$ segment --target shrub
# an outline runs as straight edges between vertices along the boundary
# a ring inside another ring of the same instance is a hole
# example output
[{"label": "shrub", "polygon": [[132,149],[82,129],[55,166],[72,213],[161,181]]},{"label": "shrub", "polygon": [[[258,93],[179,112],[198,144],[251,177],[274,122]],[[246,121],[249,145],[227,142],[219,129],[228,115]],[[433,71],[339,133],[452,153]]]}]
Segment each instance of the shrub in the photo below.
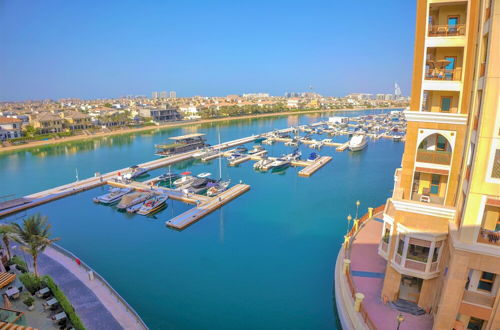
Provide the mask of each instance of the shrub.
[{"label": "shrub", "polygon": [[36,277],[33,273],[24,273],[19,276],[20,280],[26,289],[32,294],[33,294],[40,289],[41,289],[42,283],[41,279]]},{"label": "shrub", "polygon": [[73,307],[63,292],[57,285],[50,276],[45,275],[40,279],[51,291],[54,296],[58,301],[60,305],[63,309],[67,315],[75,329],[80,330],[86,330],[81,320],[77,314]]},{"label": "shrub", "polygon": [[11,265],[15,264],[19,270],[23,273],[24,273],[28,272],[28,268],[26,262],[20,257],[16,255],[15,255],[10,259],[8,264]]},{"label": "shrub", "polygon": [[30,295],[31,296],[27,296],[23,301],[24,304],[29,307],[33,305],[35,301],[35,299]]}]

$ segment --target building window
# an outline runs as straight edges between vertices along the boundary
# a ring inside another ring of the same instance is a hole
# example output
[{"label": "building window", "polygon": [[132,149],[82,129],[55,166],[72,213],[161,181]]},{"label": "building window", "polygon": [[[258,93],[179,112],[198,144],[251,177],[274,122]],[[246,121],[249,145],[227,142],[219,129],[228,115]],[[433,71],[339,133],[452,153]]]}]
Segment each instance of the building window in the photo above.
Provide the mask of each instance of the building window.
[{"label": "building window", "polygon": [[492,178],[500,178],[500,149],[498,149],[495,151],[495,155],[493,161],[492,172],[491,174]]},{"label": "building window", "polygon": [[390,228],[385,228],[384,234],[382,240],[386,243],[388,244],[389,243],[390,233]]},{"label": "building window", "polygon": [[432,259],[432,262],[437,262],[439,254],[439,247],[435,247],[434,252]]},{"label": "building window", "polygon": [[484,324],[484,320],[478,318],[472,317],[471,317],[467,326],[467,329],[470,330],[481,330]]},{"label": "building window", "polygon": [[494,282],[495,280],[496,274],[488,272],[482,272],[481,277],[478,284],[478,289],[485,291],[490,292],[492,291]]},{"label": "building window", "polygon": [[430,194],[438,195],[439,193],[440,175],[436,174],[432,174],[432,176],[430,188]]},{"label": "building window", "polygon": [[407,255],[407,259],[409,259],[425,263],[427,262],[428,257],[430,249],[428,247],[418,246],[420,245],[409,244],[408,252]]},{"label": "building window", "polygon": [[447,141],[445,137],[439,134],[438,133],[436,140],[436,149],[439,151],[445,151],[446,149]]},{"label": "building window", "polygon": [[452,97],[441,97],[441,111],[449,112],[451,108]]},{"label": "building window", "polygon": [[404,239],[400,239],[399,242],[398,246],[397,253],[398,254],[401,256],[402,256],[405,242],[404,243]]}]

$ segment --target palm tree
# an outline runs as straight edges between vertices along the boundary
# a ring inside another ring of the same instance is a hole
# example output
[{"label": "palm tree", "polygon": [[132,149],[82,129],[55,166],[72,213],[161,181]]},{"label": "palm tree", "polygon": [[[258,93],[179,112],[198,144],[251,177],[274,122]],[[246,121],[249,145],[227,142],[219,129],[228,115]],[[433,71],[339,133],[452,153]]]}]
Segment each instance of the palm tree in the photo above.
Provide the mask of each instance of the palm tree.
[{"label": "palm tree", "polygon": [[14,239],[13,238],[12,226],[5,224],[1,225],[0,226],[0,235],[5,247],[7,252],[8,260],[12,259],[11,258],[10,243],[10,239]]},{"label": "palm tree", "polygon": [[50,238],[50,231],[51,226],[47,221],[47,217],[36,214],[29,217],[23,221],[22,225],[15,223],[12,224],[12,230],[14,234],[13,239],[22,245],[21,248],[24,252],[31,254],[33,258],[34,275],[38,277],[38,269],[37,260],[39,253],[44,251],[51,244],[60,238]]}]

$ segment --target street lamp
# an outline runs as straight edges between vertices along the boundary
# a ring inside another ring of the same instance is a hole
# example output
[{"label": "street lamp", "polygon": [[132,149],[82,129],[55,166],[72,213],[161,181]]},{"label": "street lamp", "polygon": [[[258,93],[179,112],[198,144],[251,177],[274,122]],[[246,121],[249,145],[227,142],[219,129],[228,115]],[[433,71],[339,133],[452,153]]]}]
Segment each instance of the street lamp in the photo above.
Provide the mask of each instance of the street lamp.
[{"label": "street lamp", "polygon": [[360,202],[358,199],[356,202],[356,215],[355,219],[358,219],[358,213]]},{"label": "street lamp", "polygon": [[404,321],[404,316],[400,313],[397,317],[398,327],[397,325],[397,330],[401,329],[400,328],[401,323]]},{"label": "street lamp", "polygon": [[349,233],[350,225],[351,219],[352,221],[352,216],[349,214],[347,217],[348,223],[347,230],[347,234]]}]

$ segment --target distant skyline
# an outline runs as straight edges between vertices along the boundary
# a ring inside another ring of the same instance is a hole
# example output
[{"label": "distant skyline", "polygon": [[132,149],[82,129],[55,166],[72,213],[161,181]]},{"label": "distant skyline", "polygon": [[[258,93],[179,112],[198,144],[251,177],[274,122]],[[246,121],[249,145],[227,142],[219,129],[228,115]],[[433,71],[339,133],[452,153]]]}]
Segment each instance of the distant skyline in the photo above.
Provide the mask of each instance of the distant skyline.
[{"label": "distant skyline", "polygon": [[286,92],[305,92],[313,85],[313,91],[327,96],[343,96],[351,92],[372,93],[393,93],[395,80],[401,87],[403,95],[409,95],[412,69],[415,14],[415,3],[411,1],[271,1],[218,1],[211,3],[207,1],[71,1],[51,0],[34,2],[25,0],[3,0],[0,4],[0,101],[18,101],[30,99],[88,98],[112,98],[128,95],[151,95],[152,91],[174,90],[178,97],[199,95],[210,96],[263,92],[281,96]]}]

